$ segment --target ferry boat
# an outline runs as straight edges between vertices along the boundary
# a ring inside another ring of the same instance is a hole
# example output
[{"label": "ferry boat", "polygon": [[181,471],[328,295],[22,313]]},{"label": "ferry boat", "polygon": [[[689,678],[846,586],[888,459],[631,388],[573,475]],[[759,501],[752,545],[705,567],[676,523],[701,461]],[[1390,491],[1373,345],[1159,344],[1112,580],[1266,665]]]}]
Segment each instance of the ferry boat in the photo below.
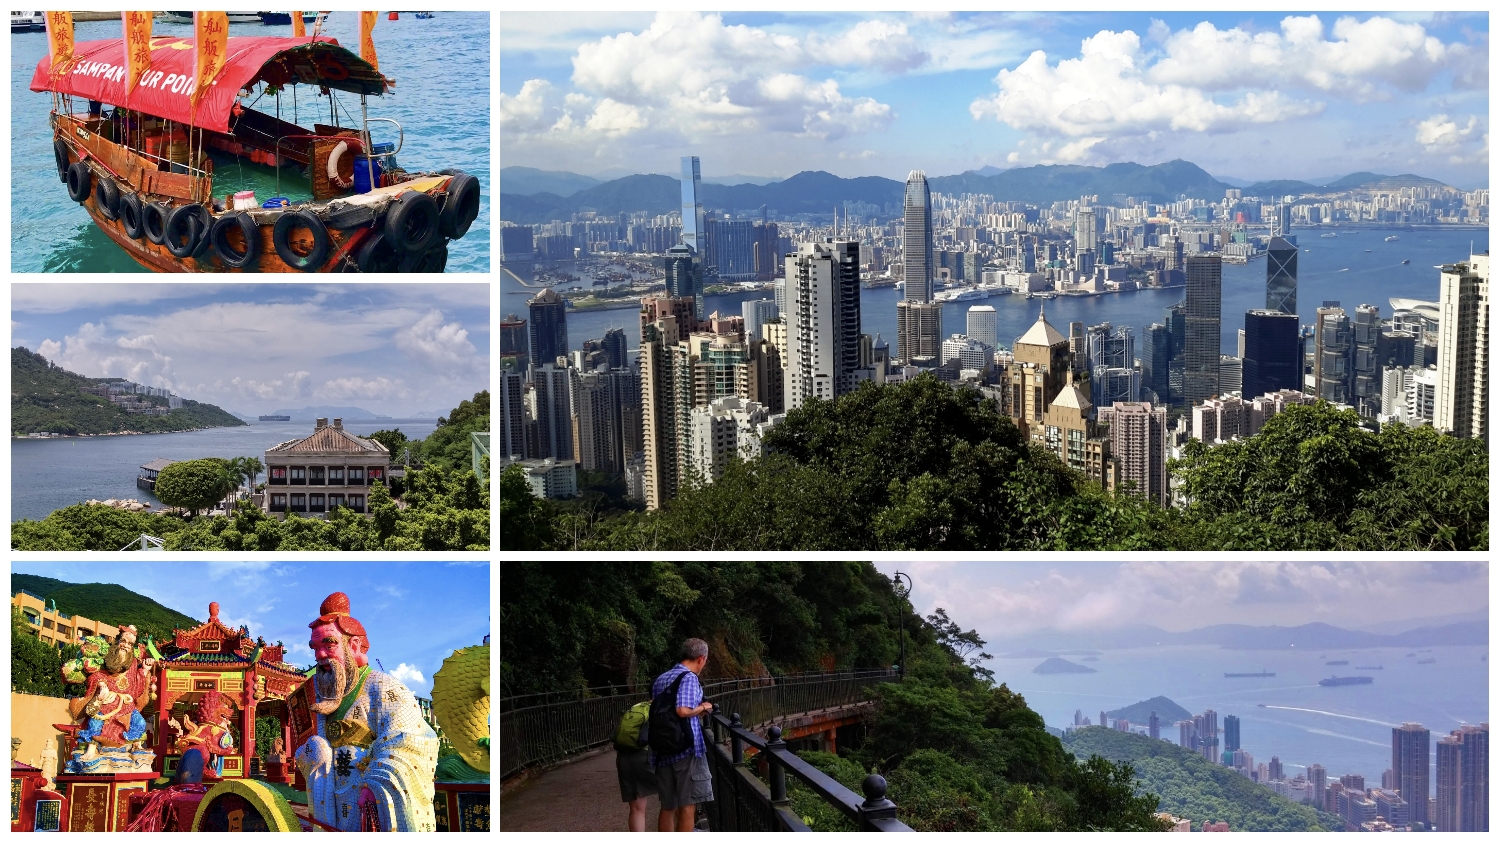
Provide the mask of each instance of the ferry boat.
[{"label": "ferry boat", "polygon": [[1409,259],[1405,259],[1401,261],[1402,266],[1403,265],[1407,265],[1411,264]]},{"label": "ferry boat", "polygon": [[258,418],[259,421],[276,421],[281,422],[290,421],[290,415],[260,415]]},{"label": "ferry boat", "polygon": [[[158,13],[156,17],[164,22],[192,24],[194,12],[190,11],[166,11]],[[230,24],[261,23],[260,12],[242,12],[226,12],[227,19]],[[289,15],[286,23],[290,23]]]},{"label": "ferry boat", "polygon": [[1366,676],[1339,677],[1335,676],[1330,678],[1320,680],[1319,685],[1326,687],[1365,684],[1372,684],[1374,680],[1373,677]]},{"label": "ferry boat", "polygon": [[45,31],[45,14],[41,11],[10,11],[10,18],[11,32]]},{"label": "ferry boat", "polygon": [[1261,672],[1225,673],[1224,678],[1251,678],[1274,677],[1277,675],[1273,672],[1269,672],[1263,671]]},{"label": "ferry boat", "polygon": [[1335,238],[1339,235],[1335,232],[1323,233],[1325,234],[1319,235],[1323,238]]},{"label": "ferry boat", "polygon": [[1384,238],[1384,242],[1391,242],[1398,241],[1399,237],[1396,235],[1391,235]]},{"label": "ferry boat", "polygon": [[[227,37],[226,64],[195,108],[188,97],[197,61],[192,37],[153,37],[150,67],[130,95],[126,93],[124,44],[121,38],[76,43],[71,73],[54,76],[47,55],[38,62],[29,89],[52,94],[53,147],[58,178],[99,228],[141,265],[156,272],[441,272],[447,263],[448,241],[464,237],[480,210],[480,184],[475,177],[455,169],[409,171],[395,164],[405,138],[398,121],[368,115],[368,98],[390,92],[395,82],[329,36],[306,37]],[[274,167],[281,194],[281,167],[296,167],[308,173],[311,197],[293,202],[280,195],[261,205],[249,190],[231,197],[214,194],[214,153],[239,166]],[[373,144],[370,123],[388,123],[398,134],[395,144]],[[283,119],[301,110],[332,117],[309,128]],[[358,119],[352,121],[339,93],[358,95]],[[301,87],[300,108],[293,108],[296,87]]]}]

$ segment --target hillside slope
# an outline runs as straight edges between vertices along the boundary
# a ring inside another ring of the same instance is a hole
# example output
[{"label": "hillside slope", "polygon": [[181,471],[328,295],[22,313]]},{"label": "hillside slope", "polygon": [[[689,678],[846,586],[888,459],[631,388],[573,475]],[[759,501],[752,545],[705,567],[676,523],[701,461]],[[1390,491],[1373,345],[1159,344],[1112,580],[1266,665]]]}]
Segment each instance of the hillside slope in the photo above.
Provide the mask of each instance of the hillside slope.
[{"label": "hillside slope", "polygon": [[1161,810],[1192,820],[1195,827],[1203,822],[1228,821],[1231,831],[1326,831],[1340,828],[1338,818],[1323,814],[1310,806],[1294,803],[1232,770],[1209,762],[1198,754],[1163,740],[1097,727],[1072,730],[1064,740],[1065,747],[1080,757],[1097,755],[1116,762],[1132,763],[1139,780],[1138,790],[1159,796]]},{"label": "hillside slope", "polygon": [[174,628],[187,629],[200,625],[200,621],[164,606],[149,598],[115,584],[101,583],[75,584],[37,575],[11,574],[11,594],[23,589],[55,603],[59,611],[72,615],[79,615],[116,626],[134,624],[143,636],[149,632],[157,642],[168,639]]},{"label": "hillside slope", "polygon": [[1151,713],[1155,712],[1164,730],[1172,724],[1185,719],[1191,719],[1191,713],[1173,701],[1163,696],[1158,696],[1107,713],[1110,718],[1129,720],[1132,724],[1148,724]]},{"label": "hillside slope", "polygon": [[[86,377],[63,369],[23,347],[12,348],[11,427],[13,435],[44,432],[71,435],[131,432],[150,433],[195,430],[212,427],[244,426],[246,422],[214,405],[184,399],[183,406],[164,416],[131,415],[101,396],[79,392],[80,388],[98,385],[106,380]],[[156,396],[138,396],[138,400],[162,406],[167,406],[167,399]]]}]

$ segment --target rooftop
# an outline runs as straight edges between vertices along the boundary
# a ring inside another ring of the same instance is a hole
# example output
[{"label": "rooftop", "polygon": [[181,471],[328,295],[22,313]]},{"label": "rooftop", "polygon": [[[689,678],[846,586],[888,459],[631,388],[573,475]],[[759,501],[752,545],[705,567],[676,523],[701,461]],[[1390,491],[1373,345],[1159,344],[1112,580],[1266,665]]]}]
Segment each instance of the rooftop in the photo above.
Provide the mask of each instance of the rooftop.
[{"label": "rooftop", "polygon": [[320,419],[314,433],[308,437],[282,443],[267,449],[266,454],[349,454],[379,456],[389,456],[389,450],[377,441],[354,436],[342,428],[341,419],[335,419],[333,425],[327,425],[325,419]]}]

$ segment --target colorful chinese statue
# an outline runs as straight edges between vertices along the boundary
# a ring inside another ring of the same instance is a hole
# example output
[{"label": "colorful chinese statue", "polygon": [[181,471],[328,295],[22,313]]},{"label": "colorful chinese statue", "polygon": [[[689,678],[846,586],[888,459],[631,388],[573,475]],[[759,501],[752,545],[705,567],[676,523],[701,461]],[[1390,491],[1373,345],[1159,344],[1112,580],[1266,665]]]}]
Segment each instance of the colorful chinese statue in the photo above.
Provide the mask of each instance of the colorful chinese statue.
[{"label": "colorful chinese statue", "polygon": [[309,624],[317,666],[313,681],[316,733],[303,744],[294,757],[308,783],[308,803],[315,819],[344,831],[434,831],[434,775],[437,763],[438,737],[424,719],[413,693],[396,678],[370,669],[369,642],[364,626],[351,616],[348,596],[335,592],[321,603],[319,617]]},{"label": "colorful chinese statue", "polygon": [[125,626],[111,645],[101,637],[91,637],[85,641],[83,656],[64,665],[62,671],[65,681],[86,686],[84,695],[69,702],[70,714],[84,726],[76,734],[76,747],[66,766],[67,773],[148,772],[156,755],[144,746],[147,739],[146,723],[140,712],[154,699],[156,691],[151,671],[155,660],[143,657],[143,648],[138,646],[135,626]]},{"label": "colorful chinese statue", "polygon": [[188,750],[197,749],[202,753],[205,769],[211,770],[215,776],[223,776],[224,756],[234,754],[234,740],[229,727],[233,714],[233,705],[217,691],[210,691],[200,700],[197,707],[198,722],[194,724],[185,717],[185,733],[176,740],[175,750],[185,754]]}]

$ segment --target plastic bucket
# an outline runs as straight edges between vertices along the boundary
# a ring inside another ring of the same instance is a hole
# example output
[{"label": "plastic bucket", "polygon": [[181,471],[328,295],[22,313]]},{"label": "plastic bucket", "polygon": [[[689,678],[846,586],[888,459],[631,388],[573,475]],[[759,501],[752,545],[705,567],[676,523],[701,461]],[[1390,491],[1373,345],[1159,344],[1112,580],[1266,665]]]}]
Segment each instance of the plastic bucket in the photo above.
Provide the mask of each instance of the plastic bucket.
[{"label": "plastic bucket", "polygon": [[374,174],[374,183],[378,185],[378,181],[381,170],[380,163],[369,159],[363,156],[356,156],[354,162],[353,189],[355,193],[368,193],[372,188],[372,180],[371,175],[372,169]]},{"label": "plastic bucket", "polygon": [[254,191],[240,191],[233,194],[233,206],[234,210],[249,210],[256,208],[256,201]]},{"label": "plastic bucket", "polygon": [[285,197],[273,197],[262,204],[262,209],[271,209],[289,207],[289,200]]}]

